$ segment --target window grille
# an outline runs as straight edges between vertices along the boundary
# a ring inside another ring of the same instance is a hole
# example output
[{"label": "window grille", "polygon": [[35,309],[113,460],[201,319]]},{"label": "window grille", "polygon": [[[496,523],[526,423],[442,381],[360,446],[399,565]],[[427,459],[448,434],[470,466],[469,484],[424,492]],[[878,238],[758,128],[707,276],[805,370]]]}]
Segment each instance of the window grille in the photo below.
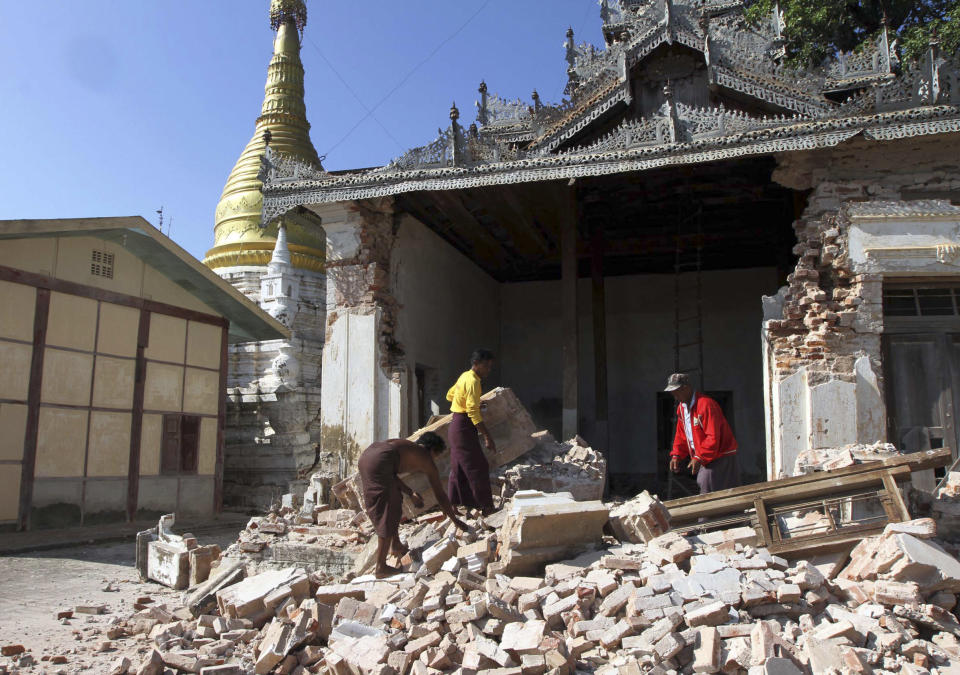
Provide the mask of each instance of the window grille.
[{"label": "window grille", "polygon": [[114,277],[114,254],[103,251],[93,250],[91,253],[91,258],[90,271],[92,275],[99,276],[111,279]]},{"label": "window grille", "polygon": [[922,317],[945,316],[958,316],[958,288],[952,287],[892,287],[884,289],[883,300],[884,315],[891,317]]}]

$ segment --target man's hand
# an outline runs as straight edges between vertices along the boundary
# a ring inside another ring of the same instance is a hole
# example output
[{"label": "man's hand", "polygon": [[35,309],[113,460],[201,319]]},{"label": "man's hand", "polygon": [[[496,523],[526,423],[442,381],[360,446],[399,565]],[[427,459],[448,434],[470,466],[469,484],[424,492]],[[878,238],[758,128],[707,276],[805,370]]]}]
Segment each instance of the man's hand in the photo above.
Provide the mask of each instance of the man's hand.
[{"label": "man's hand", "polygon": [[696,474],[701,465],[698,459],[692,456],[689,465],[690,470],[692,475]]},{"label": "man's hand", "polygon": [[415,508],[423,508],[424,504],[424,501],[422,497],[418,492],[415,491],[410,494],[410,498]]},{"label": "man's hand", "polygon": [[675,473],[678,473],[680,470],[680,458],[676,456],[672,456],[670,462],[670,470]]},{"label": "man's hand", "polygon": [[496,453],[496,446],[494,441],[491,435],[487,434],[484,438],[484,441],[487,448],[491,453]]}]

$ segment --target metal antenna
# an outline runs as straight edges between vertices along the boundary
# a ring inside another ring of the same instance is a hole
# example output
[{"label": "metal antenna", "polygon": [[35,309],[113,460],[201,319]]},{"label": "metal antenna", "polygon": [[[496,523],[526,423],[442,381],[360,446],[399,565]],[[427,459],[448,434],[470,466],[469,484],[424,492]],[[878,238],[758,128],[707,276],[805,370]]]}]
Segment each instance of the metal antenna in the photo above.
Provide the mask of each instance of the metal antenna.
[{"label": "metal antenna", "polygon": [[162,206],[155,212],[160,215],[159,216],[159,224],[158,228],[161,232],[162,234],[163,230],[163,206]]}]

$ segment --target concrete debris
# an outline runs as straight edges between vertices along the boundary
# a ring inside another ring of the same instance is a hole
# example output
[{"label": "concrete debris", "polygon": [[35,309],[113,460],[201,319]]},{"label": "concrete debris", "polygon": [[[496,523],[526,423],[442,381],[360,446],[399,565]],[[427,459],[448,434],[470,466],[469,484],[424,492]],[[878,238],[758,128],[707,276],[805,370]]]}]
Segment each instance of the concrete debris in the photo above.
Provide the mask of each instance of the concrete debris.
[{"label": "concrete debris", "polygon": [[548,493],[569,492],[577,502],[602,500],[606,481],[607,463],[603,455],[590,447],[581,437],[576,436],[564,443],[558,443],[548,431],[541,431],[532,435],[537,443],[535,448],[518,459],[493,471],[490,479],[494,485],[499,484],[501,497],[506,500],[519,491],[534,490]]},{"label": "concrete debris", "polygon": [[241,562],[258,570],[282,569],[291,565],[301,566],[309,571],[322,570],[334,576],[341,576],[353,569],[358,557],[373,536],[372,526],[364,513],[351,509],[332,509],[327,505],[318,505],[313,501],[314,489],[308,488],[302,504],[289,500],[264,516],[251,518],[236,542],[223,551],[222,557],[225,562]]},{"label": "concrete debris", "polygon": [[853,465],[883,460],[901,454],[892,443],[877,442],[872,444],[852,444],[836,448],[821,448],[804,450],[799,453],[796,460],[793,475],[809,474],[818,471],[826,471],[838,469]]},{"label": "concrete debris", "polygon": [[[670,514],[657,497],[645,492],[621,504],[602,502],[607,461],[579,437],[558,444],[545,432],[538,433],[510,390],[499,389],[485,396],[487,422],[499,446],[490,462],[508,500],[493,517],[467,516],[470,532],[460,532],[439,512],[408,512],[399,534],[409,551],[388,561],[405,571],[385,580],[369,575],[377,540],[360,506],[357,476],[332,487],[328,476],[312,477],[303,494],[284,495],[269,513],[250,519],[237,541],[223,552],[171,533],[172,515],[137,537],[137,564],[143,576],[186,591],[179,603],[137,602],[136,611],[98,635],[96,644],[136,643],[138,654],[131,662],[118,661],[116,672],[366,675],[620,675],[710,673],[765,675],[805,673],[947,673],[960,668],[960,622],[954,612],[960,587],[960,562],[938,541],[938,520],[927,518],[888,525],[881,535],[864,539],[848,555],[828,552],[810,560],[786,560],[757,545],[757,531],[746,526],[686,536],[670,529]],[[889,448],[877,444],[815,451],[800,458],[806,468],[879,459]],[[785,536],[808,534],[823,525],[816,512],[779,514]],[[939,493],[946,504],[957,498],[960,520],[960,473],[951,476]],[[448,418],[426,428],[445,436]],[[343,509],[327,504],[331,490]]]},{"label": "concrete debris", "polygon": [[175,521],[174,513],[160,517],[157,527],[137,533],[136,566],[142,580],[152,580],[176,590],[181,590],[206,581],[209,575],[212,565],[219,559],[221,551],[218,545],[199,546],[196,538],[189,534],[177,535],[171,531]]},{"label": "concrete debris", "polygon": [[507,516],[500,530],[501,555],[496,567],[498,573],[513,575],[532,573],[548,563],[564,559],[595,548],[601,543],[602,530],[609,517],[609,508],[600,501],[581,502],[575,501],[570,493],[544,493],[536,491],[522,491],[515,494]]},{"label": "concrete debris", "polygon": [[[929,518],[916,521],[888,525],[882,535],[868,538],[859,543],[852,552],[850,563],[840,574],[841,578],[856,582],[863,581],[873,581],[914,582],[920,585],[926,593],[932,594],[937,591],[960,592],[960,562],[935,542],[929,538],[933,527]],[[909,534],[912,529],[920,536]]]},{"label": "concrete debris", "polygon": [[644,491],[638,496],[614,508],[610,512],[609,523],[615,535],[621,542],[646,543],[667,532],[670,526],[670,518],[669,513],[660,500]]},{"label": "concrete debris", "polygon": [[[166,670],[200,673],[367,675],[542,675],[678,673],[782,674],[813,673],[946,673],[960,666],[960,624],[953,612],[960,587],[960,564],[935,540],[936,528],[931,518],[890,524],[882,535],[863,540],[849,557],[828,553],[811,560],[787,561],[754,544],[748,527],[684,537],[654,515],[662,506],[655,496],[643,495],[612,510],[600,501],[576,502],[571,495],[520,491],[513,496],[502,525],[494,529],[478,517],[469,521],[475,534],[457,533],[447,520],[428,513],[402,526],[402,537],[411,550],[400,562],[407,571],[389,579],[310,571],[296,565],[243,576],[244,566],[226,560],[213,567],[210,579],[185,595],[183,608],[152,602],[116,625],[140,645],[139,663],[118,663],[119,672],[162,673]],[[289,500],[278,513],[255,521],[257,533],[265,522],[275,531],[302,512]],[[322,510],[324,527],[354,522],[355,512]],[[601,532],[616,517],[619,543]],[[253,559],[247,566],[254,571],[263,567]]]}]

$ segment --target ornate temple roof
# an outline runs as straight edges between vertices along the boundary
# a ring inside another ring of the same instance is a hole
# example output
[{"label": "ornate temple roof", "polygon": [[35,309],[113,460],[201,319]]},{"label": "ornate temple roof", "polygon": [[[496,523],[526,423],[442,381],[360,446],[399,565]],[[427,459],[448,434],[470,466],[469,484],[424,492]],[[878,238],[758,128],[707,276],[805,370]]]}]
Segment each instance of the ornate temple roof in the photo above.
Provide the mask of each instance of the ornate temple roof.
[{"label": "ornate temple roof", "polygon": [[[260,159],[269,143],[272,148],[317,172],[323,171],[317,152],[311,143],[304,99],[304,71],[300,56],[300,34],[306,23],[306,7],[303,0],[272,0],[270,7],[270,25],[276,32],[273,55],[269,65],[261,113],[256,122],[254,134],[231,171],[216,209],[214,246],[207,254],[203,262],[214,269],[239,265],[266,265],[271,258],[277,235],[277,223],[266,229],[259,228],[263,199],[259,177]],[[309,269],[322,269],[326,247],[315,228],[288,216],[286,221],[289,237],[289,246],[294,266]]]},{"label": "ornate temple roof", "polygon": [[797,70],[784,63],[783,18],[776,5],[769,19],[758,26],[748,23],[742,0],[600,0],[605,45],[576,44],[572,30],[566,34],[567,98],[558,104],[543,103],[535,90],[531,102],[503,100],[480,83],[476,122],[465,128],[455,105],[450,112],[450,124],[432,143],[413,149],[383,167],[335,175],[307,165],[273,147],[263,156],[264,223],[302,204],[378,197],[418,190],[439,190],[593,176],[745,156],[832,146],[858,135],[877,140],[960,131],[960,57],[943,55],[933,43],[919,62],[901,64],[885,28],[877,38],[816,68]]}]

